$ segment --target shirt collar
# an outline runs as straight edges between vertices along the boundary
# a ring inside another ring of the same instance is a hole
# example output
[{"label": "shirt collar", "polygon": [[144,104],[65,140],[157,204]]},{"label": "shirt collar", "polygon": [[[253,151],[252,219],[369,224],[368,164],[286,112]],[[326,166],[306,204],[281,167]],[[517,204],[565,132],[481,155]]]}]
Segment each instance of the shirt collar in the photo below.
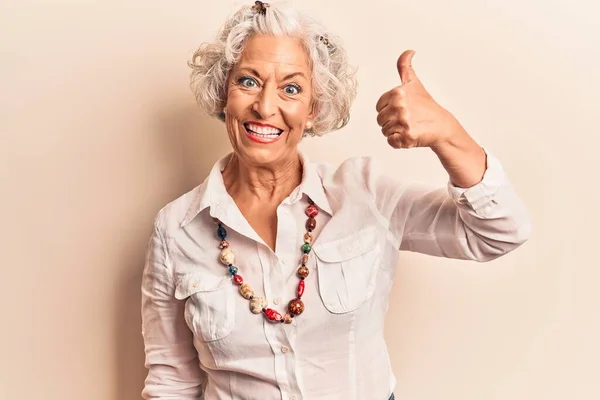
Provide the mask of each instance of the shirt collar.
[{"label": "shirt collar", "polygon": [[[188,210],[185,217],[181,223],[181,226],[185,226],[197,216],[202,211],[207,208],[218,208],[220,204],[228,204],[230,198],[225,187],[222,176],[222,172],[227,165],[233,153],[229,153],[217,161],[213,166],[206,180],[199,186],[198,192]],[[301,159],[303,171],[302,179],[300,185],[292,191],[288,198],[283,202],[295,203],[301,199],[302,195],[306,195],[322,210],[332,215],[331,207],[324,190],[321,178],[317,170],[316,165],[312,164],[308,158],[303,152],[298,152]]]}]

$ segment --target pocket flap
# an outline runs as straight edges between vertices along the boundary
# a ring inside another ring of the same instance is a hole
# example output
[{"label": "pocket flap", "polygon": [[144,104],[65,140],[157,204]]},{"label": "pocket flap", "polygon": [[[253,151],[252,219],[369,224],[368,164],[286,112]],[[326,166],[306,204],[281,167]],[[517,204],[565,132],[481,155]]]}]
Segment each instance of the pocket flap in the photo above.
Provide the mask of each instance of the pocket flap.
[{"label": "pocket flap", "polygon": [[209,292],[218,290],[230,281],[230,277],[227,275],[220,276],[211,274],[194,272],[184,275],[179,281],[176,286],[175,293],[175,298],[181,300],[186,298],[195,293],[202,292]]},{"label": "pocket flap", "polygon": [[326,262],[339,262],[351,259],[364,254],[374,248],[378,240],[378,236],[377,227],[368,227],[360,230],[332,241],[318,244],[312,249],[318,258]]}]

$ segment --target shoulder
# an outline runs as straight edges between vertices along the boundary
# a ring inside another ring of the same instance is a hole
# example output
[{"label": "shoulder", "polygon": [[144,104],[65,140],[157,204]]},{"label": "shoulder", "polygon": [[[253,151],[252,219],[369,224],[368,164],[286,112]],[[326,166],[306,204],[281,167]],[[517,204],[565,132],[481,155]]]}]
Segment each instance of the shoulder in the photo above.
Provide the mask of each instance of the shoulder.
[{"label": "shoulder", "polygon": [[321,178],[323,187],[334,210],[350,205],[360,210],[366,206],[375,209],[387,219],[391,216],[400,198],[410,185],[405,184],[394,175],[387,173],[378,160],[371,156],[356,156],[345,159],[337,166],[326,164],[317,164],[317,169]]},{"label": "shoulder", "polygon": [[204,182],[173,200],[169,202],[160,209],[156,215],[154,221],[154,226],[163,236],[170,237],[174,235],[174,232],[180,229],[184,221],[196,210],[196,214],[199,210],[202,196],[206,189],[206,182]]},{"label": "shoulder", "polygon": [[346,188],[355,188],[369,191],[370,192],[376,190],[377,181],[382,177],[381,169],[379,163],[371,156],[354,156],[345,159],[340,164],[336,166],[329,163],[314,163],[316,168],[325,188],[333,186],[340,186]]}]

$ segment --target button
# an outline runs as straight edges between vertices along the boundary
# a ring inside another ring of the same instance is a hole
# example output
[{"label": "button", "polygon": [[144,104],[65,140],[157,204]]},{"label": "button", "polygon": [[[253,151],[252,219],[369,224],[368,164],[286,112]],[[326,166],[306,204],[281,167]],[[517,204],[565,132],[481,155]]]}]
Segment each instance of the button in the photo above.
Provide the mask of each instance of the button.
[{"label": "button", "polygon": [[281,262],[283,265],[287,265],[290,263],[286,260],[281,260]]},{"label": "button", "polygon": [[291,396],[290,399],[291,400],[296,400],[296,397],[295,396]]},{"label": "button", "polygon": [[273,300],[273,301],[275,305],[276,305],[280,304],[281,300],[282,299],[278,297]]},{"label": "button", "polygon": [[288,347],[284,346],[283,345],[281,349],[282,353],[286,354],[284,353],[288,353],[289,349]]}]

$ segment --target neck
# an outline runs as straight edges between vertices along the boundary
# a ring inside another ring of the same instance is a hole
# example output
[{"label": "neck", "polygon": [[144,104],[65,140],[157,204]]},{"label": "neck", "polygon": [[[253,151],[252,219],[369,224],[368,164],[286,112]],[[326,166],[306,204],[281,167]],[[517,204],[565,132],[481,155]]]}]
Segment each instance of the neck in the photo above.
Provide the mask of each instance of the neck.
[{"label": "neck", "polygon": [[234,199],[255,200],[272,204],[279,204],[300,184],[302,177],[302,164],[299,155],[297,154],[273,165],[258,165],[245,163],[234,153],[223,172],[223,178],[225,186],[228,192]]}]

